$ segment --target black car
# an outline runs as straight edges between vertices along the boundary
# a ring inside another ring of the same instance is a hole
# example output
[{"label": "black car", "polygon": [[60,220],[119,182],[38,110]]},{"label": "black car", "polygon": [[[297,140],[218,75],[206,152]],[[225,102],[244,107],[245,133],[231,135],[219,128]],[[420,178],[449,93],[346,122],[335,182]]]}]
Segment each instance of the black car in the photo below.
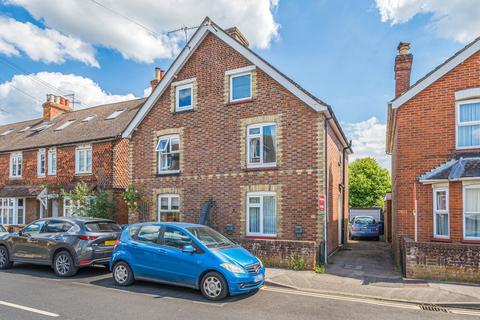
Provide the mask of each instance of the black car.
[{"label": "black car", "polygon": [[61,277],[68,277],[76,274],[79,267],[90,266],[96,264],[108,265],[112,255],[116,240],[121,232],[121,227],[113,221],[102,219],[79,217],[69,218],[49,218],[37,220],[28,225],[17,233],[13,233],[0,238],[0,269],[9,269],[16,262],[48,265],[52,266],[56,274]]}]

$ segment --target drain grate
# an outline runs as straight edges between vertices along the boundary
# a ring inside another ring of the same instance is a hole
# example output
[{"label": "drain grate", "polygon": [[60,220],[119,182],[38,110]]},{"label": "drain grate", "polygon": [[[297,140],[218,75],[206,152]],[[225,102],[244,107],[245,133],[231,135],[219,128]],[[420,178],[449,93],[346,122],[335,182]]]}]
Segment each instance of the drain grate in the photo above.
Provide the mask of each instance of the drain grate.
[{"label": "drain grate", "polygon": [[421,310],[426,311],[434,312],[438,312],[449,313],[448,309],[445,308],[437,305],[431,304],[423,304],[421,305],[420,306]]}]

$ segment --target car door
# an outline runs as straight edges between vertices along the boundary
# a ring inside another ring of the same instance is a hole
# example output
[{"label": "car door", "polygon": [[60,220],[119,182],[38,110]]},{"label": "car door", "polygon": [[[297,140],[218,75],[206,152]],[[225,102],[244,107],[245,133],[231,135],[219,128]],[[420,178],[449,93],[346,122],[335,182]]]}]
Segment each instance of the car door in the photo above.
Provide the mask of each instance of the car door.
[{"label": "car door", "polygon": [[195,246],[195,245],[191,237],[183,231],[177,228],[170,226],[166,226],[162,232],[161,241],[162,246],[166,252],[159,258],[161,259],[160,263],[162,270],[163,276],[168,282],[177,283],[190,286],[195,286],[199,271],[198,263],[198,250],[196,253],[181,251],[186,246]]},{"label": "car door", "polygon": [[131,255],[133,259],[131,266],[136,277],[141,277],[161,280],[165,280],[159,271],[161,257],[164,255],[165,251],[159,244],[160,231],[162,227],[158,225],[147,225],[140,227],[136,234],[132,235],[132,240],[126,244],[126,249]]},{"label": "car door", "polygon": [[54,219],[56,220],[49,220],[46,222],[44,227],[38,236],[31,236],[36,238],[36,249],[39,259],[45,260],[49,260],[51,257],[52,250],[57,247],[57,244],[64,242],[63,234],[73,227],[71,223],[64,221]]},{"label": "car door", "polygon": [[36,249],[36,239],[32,238],[37,235],[41,232],[44,226],[45,222],[44,220],[39,220],[32,223],[24,228],[16,235],[11,237],[12,255],[12,259],[28,260],[32,260],[37,258]]}]

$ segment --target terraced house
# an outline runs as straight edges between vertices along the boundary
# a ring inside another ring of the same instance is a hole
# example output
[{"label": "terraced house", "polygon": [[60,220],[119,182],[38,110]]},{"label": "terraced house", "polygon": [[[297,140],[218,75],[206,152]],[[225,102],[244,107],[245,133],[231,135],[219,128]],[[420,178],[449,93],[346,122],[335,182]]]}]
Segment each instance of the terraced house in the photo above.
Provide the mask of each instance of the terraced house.
[{"label": "terraced house", "polygon": [[[138,212],[131,212],[129,222],[148,220],[204,222],[235,239],[272,264],[286,264],[295,252],[306,256],[305,267],[312,267],[324,252],[331,254],[341,246],[345,238],[348,196],[346,169],[351,148],[330,106],[303,89],[248,48],[248,41],[237,28],[224,30],[207,18],[198,29],[166,73],[158,71],[158,76],[152,83],[154,90],[125,132],[124,138],[131,138],[130,151],[131,181],[145,197]],[[326,216],[319,205],[319,196],[325,197]]]},{"label": "terraced house", "polygon": [[121,196],[128,184],[128,140],[121,137],[123,131],[134,117],[144,100],[142,99],[110,104],[79,110],[73,110],[68,100],[60,96],[48,95],[47,100],[43,105],[43,117],[35,119],[0,126],[0,224],[11,225],[24,224],[43,217],[71,215],[76,205],[72,200],[61,196],[61,190],[70,191],[79,181],[84,181],[90,189],[99,188],[113,192],[115,203],[115,217],[118,222],[127,222],[127,210]]}]

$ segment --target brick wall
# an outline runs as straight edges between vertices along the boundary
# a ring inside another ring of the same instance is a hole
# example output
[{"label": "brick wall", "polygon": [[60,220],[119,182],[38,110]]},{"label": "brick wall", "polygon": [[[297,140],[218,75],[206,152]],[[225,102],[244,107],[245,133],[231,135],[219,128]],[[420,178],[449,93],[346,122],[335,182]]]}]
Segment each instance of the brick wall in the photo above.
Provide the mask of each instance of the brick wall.
[{"label": "brick wall", "polygon": [[[395,111],[396,122],[397,126],[394,135],[392,158],[392,182],[393,186],[392,195],[392,223],[394,246],[397,258],[399,253],[399,237],[406,236],[415,239],[415,220],[414,211],[416,198],[418,206],[418,241],[423,242],[433,241],[433,234],[432,187],[416,182],[417,177],[447,161],[455,155],[480,151],[480,149],[456,150],[455,138],[456,134],[455,119],[456,110],[454,93],[459,90],[476,87],[480,87],[480,52],[478,52],[408,101]],[[461,182],[450,183],[451,241],[458,242],[462,240],[462,199]]]},{"label": "brick wall", "polygon": [[[316,112],[259,69],[255,70],[252,100],[241,103],[226,104],[225,71],[252,65],[249,61],[213,35],[208,35],[177,75],[175,81],[195,78],[196,108],[192,111],[171,113],[171,90],[167,90],[157,101],[155,105],[136,130],[131,140],[130,155],[132,162],[130,176],[133,182],[148,201],[143,207],[148,208],[150,220],[157,220],[156,196],[159,189],[177,190],[181,196],[180,215],[184,221],[198,222],[201,205],[209,199],[215,200],[211,213],[211,224],[221,232],[225,232],[228,223],[234,226],[233,237],[245,237],[245,192],[252,190],[274,190],[277,194],[277,240],[295,239],[294,226],[302,226],[305,232],[299,240],[316,241],[323,238],[323,216],[319,215],[317,201],[318,195],[324,193],[324,115]],[[245,167],[245,132],[247,124],[263,122],[267,119],[277,123],[277,166],[273,168],[254,169]],[[154,174],[157,161],[154,146],[159,132],[176,130],[180,136],[181,161],[179,174],[164,176]],[[131,214],[130,222],[138,221],[139,217]],[[330,173],[336,177],[338,171],[334,170]],[[332,142],[330,148],[335,148],[336,142]]]},{"label": "brick wall", "polygon": [[270,240],[254,239],[249,239],[243,238],[238,241],[242,246],[251,252],[256,256],[259,257],[266,266],[288,268],[290,262],[294,254],[298,254],[304,258],[305,266],[305,270],[311,270],[315,267],[317,251],[315,242],[311,241],[299,241],[291,240],[287,241],[283,240],[282,241],[278,240],[274,241]]},{"label": "brick wall", "polygon": [[473,281],[477,282],[480,281],[480,245],[442,243],[420,242],[415,242],[408,238],[402,238],[402,245],[404,272],[408,278],[421,278],[441,280]]}]

